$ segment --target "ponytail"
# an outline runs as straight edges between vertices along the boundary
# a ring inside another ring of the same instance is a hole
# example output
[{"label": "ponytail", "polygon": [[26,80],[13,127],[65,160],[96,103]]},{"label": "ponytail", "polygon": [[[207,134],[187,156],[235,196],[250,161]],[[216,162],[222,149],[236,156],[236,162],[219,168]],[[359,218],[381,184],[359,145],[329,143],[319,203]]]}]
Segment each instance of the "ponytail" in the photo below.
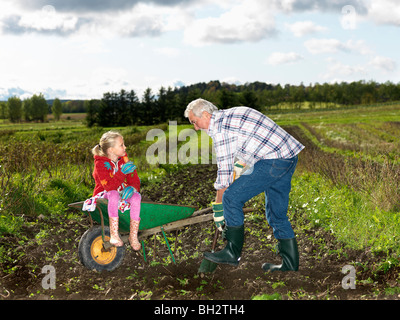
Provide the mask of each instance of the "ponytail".
[{"label": "ponytail", "polygon": [[100,138],[100,143],[93,147],[92,152],[93,155],[102,156],[107,156],[107,150],[115,145],[115,140],[119,137],[123,138],[121,134],[117,132],[113,131],[108,131],[102,135],[101,140]]},{"label": "ponytail", "polygon": [[103,151],[100,144],[97,144],[92,150],[92,154],[94,155],[101,156],[107,156]]}]

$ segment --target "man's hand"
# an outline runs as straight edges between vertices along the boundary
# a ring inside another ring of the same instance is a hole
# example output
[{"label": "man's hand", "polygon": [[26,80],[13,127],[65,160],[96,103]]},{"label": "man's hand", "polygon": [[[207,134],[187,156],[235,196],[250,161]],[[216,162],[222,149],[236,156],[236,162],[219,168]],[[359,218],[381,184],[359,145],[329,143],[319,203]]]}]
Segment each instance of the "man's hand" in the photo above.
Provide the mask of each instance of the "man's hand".
[{"label": "man's hand", "polygon": [[223,204],[221,203],[212,202],[211,205],[212,205],[214,222],[215,222],[216,226],[217,227],[219,231],[223,231],[224,221],[225,221],[223,213]]}]

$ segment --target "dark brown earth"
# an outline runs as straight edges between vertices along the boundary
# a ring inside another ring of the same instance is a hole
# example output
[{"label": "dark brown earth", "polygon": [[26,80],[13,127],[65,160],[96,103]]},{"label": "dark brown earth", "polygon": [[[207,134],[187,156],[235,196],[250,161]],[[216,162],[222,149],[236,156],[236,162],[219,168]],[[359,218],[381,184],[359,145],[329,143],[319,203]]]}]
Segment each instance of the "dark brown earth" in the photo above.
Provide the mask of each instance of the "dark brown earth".
[{"label": "dark brown earth", "polygon": [[[0,269],[0,299],[5,300],[27,299],[38,300],[100,299],[129,300],[150,299],[195,300],[221,299],[225,300],[240,299],[248,300],[254,297],[288,300],[354,300],[399,299],[398,282],[399,269],[393,268],[387,273],[374,267],[381,257],[366,251],[351,250],[338,243],[332,235],[320,229],[311,229],[297,211],[290,213],[298,241],[300,256],[300,271],[265,273],[260,266],[267,261],[280,261],[274,252],[276,242],[264,217],[262,198],[257,198],[246,205],[255,208],[254,212],[246,215],[245,228],[245,243],[239,267],[219,266],[214,273],[202,277],[197,272],[202,259],[202,252],[210,250],[213,231],[213,221],[187,227],[177,232],[170,233],[170,240],[177,263],[168,262],[169,253],[160,234],[146,239],[148,260],[145,264],[142,253],[137,253],[128,248],[123,264],[112,272],[96,272],[88,270],[78,261],[78,241],[90,224],[85,218],[79,221],[66,219],[56,223],[44,218],[40,222],[47,225],[47,237],[38,236],[39,230],[37,226],[25,230],[28,238],[32,239],[30,245],[23,245],[12,251],[15,256],[15,262]],[[157,185],[142,190],[143,196],[152,200],[180,204],[188,204],[207,207],[214,195],[213,186],[216,168],[210,164],[185,167],[178,172],[172,173]],[[348,264],[356,266],[356,289],[343,289],[342,281],[345,276],[341,271]],[[44,289],[41,282],[47,274],[40,272],[45,265],[54,266],[56,273],[56,289]],[[0,241],[13,247],[17,246],[13,237],[5,237]],[[224,246],[223,240],[219,240],[219,248]]]}]

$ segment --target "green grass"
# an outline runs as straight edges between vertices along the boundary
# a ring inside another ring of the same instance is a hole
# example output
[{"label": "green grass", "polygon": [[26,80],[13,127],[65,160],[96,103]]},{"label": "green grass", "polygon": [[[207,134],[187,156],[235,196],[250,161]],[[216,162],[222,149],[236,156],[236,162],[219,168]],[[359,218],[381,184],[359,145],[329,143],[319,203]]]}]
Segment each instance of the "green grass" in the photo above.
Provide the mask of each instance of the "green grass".
[{"label": "green grass", "polygon": [[281,294],[277,293],[276,293],[269,295],[270,294],[265,294],[257,295],[253,297],[252,296],[252,300],[282,300],[282,298]]},{"label": "green grass", "polygon": [[341,108],[333,110],[314,110],[310,111],[306,110],[301,110],[278,113],[273,112],[269,114],[268,110],[264,113],[280,125],[297,125],[301,123],[318,124],[323,125],[333,123],[345,124],[356,123],[372,123],[379,122],[400,121],[400,103],[399,105],[377,106],[362,106],[345,108]]},{"label": "green grass", "polygon": [[310,222],[311,227],[321,227],[330,232],[340,241],[355,249],[371,248],[371,252],[387,252],[393,250],[400,254],[400,250],[398,242],[400,233],[400,213],[385,211],[370,205],[366,195],[358,192],[347,186],[339,186],[335,185],[329,180],[318,174],[312,173],[295,174],[292,183],[292,188],[290,202],[290,211]]},{"label": "green grass", "polygon": [[[338,240],[353,248],[369,248],[375,252],[395,252],[399,255],[400,215],[400,204],[393,200],[399,191],[400,127],[400,105],[373,107],[341,108],[335,110],[302,110],[269,114],[279,125],[299,127],[302,133],[315,147],[314,153],[307,156],[308,149],[300,154],[299,168],[294,176],[289,213],[313,227],[321,227],[332,232]],[[92,175],[93,161],[90,151],[102,134],[111,128],[86,128],[78,116],[77,120],[65,120],[57,122],[12,124],[5,122],[0,123],[0,234],[23,238],[23,226],[36,221],[39,215],[56,219],[65,217],[68,203],[82,200],[90,196],[94,186]],[[128,154],[135,160],[143,184],[156,183],[165,173],[179,170],[179,165],[150,165],[146,158],[146,151],[155,141],[146,141],[147,131],[161,127],[169,143],[168,125],[164,124],[151,127],[130,127],[112,128],[120,131],[125,138]],[[195,140],[188,139],[178,142],[178,149],[184,144],[187,151],[196,149]],[[191,129],[191,125],[180,125],[172,135],[178,135],[186,129]],[[344,167],[332,169],[338,159],[343,159]],[[314,160],[313,166],[307,166],[305,161]],[[360,159],[357,163],[350,165],[350,159]],[[325,165],[332,170],[330,179]],[[201,157],[201,148],[196,155]],[[202,137],[198,131],[197,138]]]}]

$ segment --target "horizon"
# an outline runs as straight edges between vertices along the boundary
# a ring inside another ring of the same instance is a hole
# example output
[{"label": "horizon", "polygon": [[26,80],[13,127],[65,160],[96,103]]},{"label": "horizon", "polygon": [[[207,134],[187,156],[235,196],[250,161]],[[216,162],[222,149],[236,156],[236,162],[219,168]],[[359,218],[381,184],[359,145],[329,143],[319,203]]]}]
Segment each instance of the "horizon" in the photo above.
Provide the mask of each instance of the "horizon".
[{"label": "horizon", "polygon": [[[75,99],[66,97],[66,98],[51,97],[47,98],[45,96],[45,100],[49,103],[49,101],[53,101],[58,98],[61,102],[76,101],[96,100],[100,100],[104,97],[94,98],[83,98]],[[348,84],[353,82],[341,81],[343,82],[327,83],[310,83],[306,85],[303,84],[305,88],[311,87],[315,87],[316,84],[323,85],[327,84],[330,85],[341,84],[346,83]],[[279,86],[284,87],[290,84],[274,84],[262,82],[268,85]],[[195,83],[186,86],[175,87],[171,89],[174,90],[179,89],[183,87],[189,87],[200,83]],[[353,81],[358,82],[368,83],[374,80],[367,80],[363,80]],[[379,85],[384,85],[391,81],[387,81],[383,83],[375,82]],[[131,90],[120,89],[113,92],[118,94],[121,90],[129,91]],[[159,98],[156,92],[153,92],[155,98]],[[211,80],[205,83],[209,83],[213,81],[220,81],[218,80]],[[231,84],[234,85],[240,86],[245,84]],[[7,100],[0,100],[0,102],[7,102]],[[400,85],[400,82],[396,83],[393,85]],[[301,84],[296,85],[290,85],[299,87]],[[220,82],[223,85],[229,83]],[[31,96],[25,96],[25,98],[31,98]],[[142,99],[142,97],[138,97],[140,102]],[[260,81],[256,81],[251,83],[261,82]],[[393,102],[392,100],[387,102]],[[37,94],[42,94],[41,92]],[[12,97],[14,96],[9,96]]]}]

